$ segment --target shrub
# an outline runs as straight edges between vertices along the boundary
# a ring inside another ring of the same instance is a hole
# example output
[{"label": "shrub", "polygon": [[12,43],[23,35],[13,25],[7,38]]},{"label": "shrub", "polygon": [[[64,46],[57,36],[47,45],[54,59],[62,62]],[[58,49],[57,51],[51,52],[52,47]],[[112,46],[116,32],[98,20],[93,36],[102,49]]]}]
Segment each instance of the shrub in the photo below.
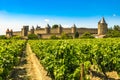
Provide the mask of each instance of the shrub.
[{"label": "shrub", "polygon": [[61,39],[72,39],[73,37],[65,33],[62,33],[61,35]]},{"label": "shrub", "polygon": [[57,39],[59,38],[55,35],[53,35],[49,37],[51,38],[49,39]]},{"label": "shrub", "polygon": [[5,35],[1,35],[0,38],[1,39],[7,39]]},{"label": "shrub", "polygon": [[79,37],[79,33],[77,32],[75,32],[75,36],[73,37],[78,38]]},{"label": "shrub", "polygon": [[86,38],[84,39],[89,38],[87,39],[91,38],[94,38],[94,36],[91,36],[93,35],[88,32],[83,33],[85,34],[81,34],[83,35],[79,38]]},{"label": "shrub", "polygon": [[38,36],[34,34],[29,34],[28,37],[28,39],[38,39]]}]

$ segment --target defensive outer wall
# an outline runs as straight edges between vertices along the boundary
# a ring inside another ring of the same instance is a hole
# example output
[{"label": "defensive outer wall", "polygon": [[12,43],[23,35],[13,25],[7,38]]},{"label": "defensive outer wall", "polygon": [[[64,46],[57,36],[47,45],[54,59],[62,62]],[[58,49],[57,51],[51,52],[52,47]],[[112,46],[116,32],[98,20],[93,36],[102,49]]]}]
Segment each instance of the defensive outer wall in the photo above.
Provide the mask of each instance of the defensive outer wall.
[{"label": "defensive outer wall", "polygon": [[7,29],[6,32],[6,37],[18,36],[25,37],[26,37],[30,34],[34,34],[38,35],[39,38],[50,38],[50,36],[55,35],[59,37],[59,35],[60,37],[62,33],[64,33],[68,34],[68,35],[73,37],[74,38],[75,33],[78,32],[80,36],[84,33],[87,32],[88,32],[96,36],[105,35],[106,34],[108,29],[107,24],[104,18],[102,18],[98,23],[98,28],[77,28],[75,24],[70,28],[65,28],[60,25],[59,24],[57,28],[51,28],[49,24],[47,24],[45,28],[42,28],[38,26],[36,28],[32,27],[33,28],[29,30],[29,26],[22,26],[24,27],[20,30],[22,31],[14,31],[11,29],[12,30]]}]

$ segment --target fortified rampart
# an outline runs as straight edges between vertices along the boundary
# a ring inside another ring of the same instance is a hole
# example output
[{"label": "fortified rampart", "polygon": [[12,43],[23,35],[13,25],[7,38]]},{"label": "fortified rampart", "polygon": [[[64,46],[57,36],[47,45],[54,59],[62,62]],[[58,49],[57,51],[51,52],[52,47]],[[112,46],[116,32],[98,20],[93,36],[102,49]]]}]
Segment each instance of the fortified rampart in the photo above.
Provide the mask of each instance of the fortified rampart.
[{"label": "fortified rampart", "polygon": [[30,34],[35,34],[39,36],[41,38],[51,38],[49,37],[53,35],[60,36],[61,36],[62,33],[65,33],[69,35],[74,37],[75,33],[78,32],[79,34],[80,35],[86,32],[88,32],[92,34],[101,35],[105,35],[107,31],[107,24],[104,19],[103,17],[98,23],[98,29],[96,28],[77,28],[75,24],[70,28],[65,28],[60,25],[59,24],[57,28],[51,28],[49,24],[47,24],[45,28],[41,28],[37,26],[36,28],[36,30],[33,26],[32,29],[29,30],[29,26],[22,26],[24,27],[20,30],[22,31],[18,31],[14,32],[11,30],[7,29],[6,34],[7,37],[18,36],[26,37]]}]

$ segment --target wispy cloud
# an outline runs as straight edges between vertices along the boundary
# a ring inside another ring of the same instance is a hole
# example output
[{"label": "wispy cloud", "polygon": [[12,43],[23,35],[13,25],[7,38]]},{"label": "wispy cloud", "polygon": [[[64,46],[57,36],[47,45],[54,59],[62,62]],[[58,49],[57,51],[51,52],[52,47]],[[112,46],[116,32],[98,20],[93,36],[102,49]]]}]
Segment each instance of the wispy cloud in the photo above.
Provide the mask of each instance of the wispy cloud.
[{"label": "wispy cloud", "polygon": [[[72,18],[68,17],[70,18],[61,17],[51,16],[53,17],[49,16],[39,16],[23,15],[18,15],[10,14],[6,11],[5,10],[1,10],[0,13],[0,35],[3,34],[5,34],[5,32],[7,28],[12,29],[14,30],[12,31],[16,31],[21,30],[22,26],[25,25],[33,26],[37,27],[35,26],[38,25],[42,27],[45,27],[48,22],[51,25],[56,24],[60,24],[64,27],[70,27],[74,24],[76,24],[77,27],[83,27],[90,28],[88,27],[93,28],[97,28],[97,24],[100,19],[100,17],[84,18]],[[116,17],[111,17],[109,18],[107,18],[106,21],[110,27],[114,24],[116,24],[120,25],[119,23],[120,19],[120,18],[118,19],[117,20]],[[116,16],[116,14],[113,14],[113,16]],[[112,18],[116,18],[113,20]]]},{"label": "wispy cloud", "polygon": [[0,10],[0,14],[7,14],[7,11],[5,10]]},{"label": "wispy cloud", "polygon": [[49,23],[50,21],[50,19],[44,19],[45,22]]},{"label": "wispy cloud", "polygon": [[117,14],[113,14],[113,17],[117,16],[115,15]]}]

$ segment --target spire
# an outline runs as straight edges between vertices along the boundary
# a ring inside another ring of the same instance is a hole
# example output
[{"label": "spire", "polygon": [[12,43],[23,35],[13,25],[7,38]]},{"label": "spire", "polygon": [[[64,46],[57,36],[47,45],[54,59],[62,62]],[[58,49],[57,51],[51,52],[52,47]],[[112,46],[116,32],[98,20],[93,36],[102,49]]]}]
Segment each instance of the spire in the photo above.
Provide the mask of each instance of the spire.
[{"label": "spire", "polygon": [[72,27],[76,27],[76,25],[74,23]]},{"label": "spire", "polygon": [[100,23],[106,23],[105,18],[104,20],[104,16],[99,22]]},{"label": "spire", "polygon": [[6,32],[9,32],[9,29],[7,29]]},{"label": "spire", "polygon": [[48,24],[47,23],[46,28],[50,28],[50,25]]}]

